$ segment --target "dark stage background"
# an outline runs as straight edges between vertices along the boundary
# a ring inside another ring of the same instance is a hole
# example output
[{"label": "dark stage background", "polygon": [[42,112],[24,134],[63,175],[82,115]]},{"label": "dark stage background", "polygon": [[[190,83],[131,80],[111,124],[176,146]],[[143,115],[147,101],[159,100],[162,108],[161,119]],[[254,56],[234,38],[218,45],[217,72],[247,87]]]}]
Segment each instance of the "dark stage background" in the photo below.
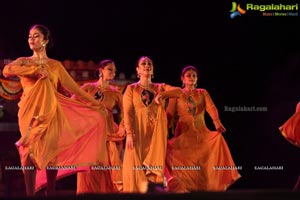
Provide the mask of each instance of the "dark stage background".
[{"label": "dark stage background", "polygon": [[[87,0],[78,2],[60,1],[2,1],[0,8],[0,59],[15,58],[22,56],[30,56],[31,52],[27,44],[28,29],[32,24],[39,23],[44,24],[49,27],[52,32],[54,40],[54,48],[48,52],[50,57],[60,60],[92,60],[97,62],[105,58],[110,58],[116,61],[118,72],[124,72],[127,77],[134,73],[137,60],[141,55],[148,55],[153,59],[155,71],[154,82],[164,82],[174,85],[181,86],[180,71],[185,65],[195,65],[200,71],[198,86],[206,88],[211,95],[220,112],[220,116],[227,130],[224,135],[237,165],[242,167],[241,173],[242,178],[229,189],[274,188],[293,188],[300,171],[300,149],[290,144],[280,134],[278,127],[290,117],[295,110],[296,104],[300,100],[299,93],[300,83],[299,16],[274,17],[264,17],[258,12],[248,12],[244,15],[230,19],[231,1],[150,1],[135,0],[129,1],[94,1]],[[268,108],[266,112],[230,112],[225,110],[225,106],[230,107],[245,106],[249,107],[256,106]],[[254,166],[283,166],[283,170],[254,170]],[[276,3],[294,4],[296,1],[287,1],[281,0]],[[0,135],[2,142],[7,137],[13,137],[6,135]],[[211,128],[211,121],[207,123]]]}]

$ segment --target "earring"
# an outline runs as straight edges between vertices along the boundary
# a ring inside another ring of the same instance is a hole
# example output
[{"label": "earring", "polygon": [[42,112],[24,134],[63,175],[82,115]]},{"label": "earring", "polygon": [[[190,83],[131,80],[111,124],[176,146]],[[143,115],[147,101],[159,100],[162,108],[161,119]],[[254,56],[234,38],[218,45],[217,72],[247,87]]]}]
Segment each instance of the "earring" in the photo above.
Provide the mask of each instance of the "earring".
[{"label": "earring", "polygon": [[138,72],[137,74],[137,78],[140,78],[140,74]]},{"label": "earring", "polygon": [[184,82],[183,84],[182,82],[182,88],[186,87],[185,86]]},{"label": "earring", "polygon": [[100,79],[101,77],[102,79],[103,75],[100,71],[99,76]]},{"label": "earring", "polygon": [[152,80],[154,77],[153,73],[151,76]]}]

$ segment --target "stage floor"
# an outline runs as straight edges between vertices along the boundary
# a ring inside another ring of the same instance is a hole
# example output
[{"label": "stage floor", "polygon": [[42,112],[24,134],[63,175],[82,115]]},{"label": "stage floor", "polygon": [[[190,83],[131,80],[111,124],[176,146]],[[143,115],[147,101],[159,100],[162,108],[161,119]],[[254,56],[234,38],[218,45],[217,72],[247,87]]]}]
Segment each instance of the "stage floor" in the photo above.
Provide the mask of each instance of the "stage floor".
[{"label": "stage floor", "polygon": [[[229,190],[225,192],[197,192],[181,194],[167,193],[164,192],[160,193],[133,194],[124,193],[120,194],[94,194],[76,195],[74,190],[58,190],[56,196],[47,198],[52,199],[63,199],[99,199],[120,200],[118,199],[127,200],[132,200],[165,199],[178,199],[183,200],[190,199],[215,200],[237,200],[241,199],[246,200],[294,200],[300,200],[300,191],[293,191],[289,189],[239,189],[237,190]],[[6,195],[2,193],[1,194],[0,198],[11,199],[31,199],[24,196],[24,191],[14,191],[14,194]],[[34,198],[37,199],[43,199],[46,197],[41,193]]]}]

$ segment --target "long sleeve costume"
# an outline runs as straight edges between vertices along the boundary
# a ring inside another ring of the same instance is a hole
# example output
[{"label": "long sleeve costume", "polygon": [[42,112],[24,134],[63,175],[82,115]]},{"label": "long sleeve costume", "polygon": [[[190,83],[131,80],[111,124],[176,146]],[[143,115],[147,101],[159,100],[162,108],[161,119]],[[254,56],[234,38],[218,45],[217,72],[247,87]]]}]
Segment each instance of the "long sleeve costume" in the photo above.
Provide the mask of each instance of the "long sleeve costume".
[{"label": "long sleeve costume", "polygon": [[147,191],[148,182],[159,183],[159,184],[163,183],[164,179],[165,157],[168,131],[167,128],[167,119],[165,109],[165,100],[161,104],[157,104],[154,100],[155,96],[159,93],[166,99],[169,98],[176,98],[181,96],[182,92],[180,88],[161,83],[154,83],[148,88],[143,87],[137,83],[128,85],[123,96],[124,118],[124,123],[127,135],[127,137],[132,137],[134,141],[134,148],[130,150],[127,146],[125,149],[123,164],[123,180],[124,192],[135,192],[142,193]]},{"label": "long sleeve costume", "polygon": [[[106,162],[106,125],[105,121],[106,111],[103,106],[89,106],[67,97],[61,94],[57,91],[58,87],[62,86],[71,92],[90,102],[96,101],[83,91],[71,77],[60,62],[52,59],[48,59],[42,63],[36,63],[33,59],[26,57],[21,57],[4,67],[3,74],[6,77],[13,77],[17,76],[20,80],[23,89],[23,93],[18,104],[19,108],[18,114],[19,126],[21,137],[16,143],[20,156],[22,166],[26,165],[26,161],[29,156],[37,170],[36,185],[37,190],[46,185],[45,169],[59,169],[57,178],[63,177],[76,172],[82,167],[88,166],[94,164]],[[48,75],[46,78],[39,78],[38,73],[42,69],[47,71]],[[88,148],[94,146],[98,148]]]},{"label": "long sleeve costume", "polygon": [[216,131],[212,131],[207,128],[204,115],[206,111],[215,123],[219,121],[218,111],[209,94],[205,89],[197,89],[191,94],[184,93],[180,98],[170,100],[167,110],[169,121],[178,115],[175,131],[175,135],[168,141],[166,157],[166,173],[168,181],[168,188],[170,192],[213,191],[224,191],[240,177],[239,173],[231,156],[230,151],[222,134]]},{"label": "long sleeve costume", "polygon": [[[85,172],[81,172],[77,174],[77,194],[82,193],[107,193],[123,191],[122,190],[123,185],[122,180],[122,163],[123,143],[125,136],[119,136],[118,134],[119,128],[124,128],[123,114],[122,93],[111,85],[108,89],[99,88],[96,83],[85,83],[81,88],[88,93],[95,99],[103,103],[107,110],[107,140],[108,166],[102,166],[106,168],[94,166],[91,171]],[[117,111],[119,116],[118,115],[119,121],[118,124],[114,118],[114,112]]]}]

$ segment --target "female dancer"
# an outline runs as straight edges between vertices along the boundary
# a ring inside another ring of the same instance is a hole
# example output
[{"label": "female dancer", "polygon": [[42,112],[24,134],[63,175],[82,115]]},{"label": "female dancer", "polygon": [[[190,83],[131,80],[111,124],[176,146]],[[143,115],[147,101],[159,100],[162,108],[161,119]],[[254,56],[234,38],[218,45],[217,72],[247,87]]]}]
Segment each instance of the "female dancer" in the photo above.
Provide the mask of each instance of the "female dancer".
[{"label": "female dancer", "polygon": [[[122,191],[123,187],[122,178],[122,163],[123,141],[125,138],[125,130],[123,120],[123,114],[122,93],[116,88],[109,83],[115,78],[116,67],[113,61],[108,59],[100,61],[98,70],[97,70],[99,78],[97,82],[90,83],[86,83],[80,87],[92,96],[98,101],[102,102],[105,106],[108,114],[107,117],[107,140],[108,166],[92,166],[90,172],[81,172],[77,174],[77,194],[92,193],[109,193]],[[115,123],[113,113],[116,109],[118,111],[119,124]]]},{"label": "female dancer", "polygon": [[[33,196],[38,189],[47,183],[47,195],[53,195],[55,191],[55,183],[56,179],[75,172],[79,170],[78,166],[86,166],[93,165],[104,162],[106,153],[105,145],[106,135],[106,122],[105,118],[106,112],[105,107],[81,89],[68,73],[60,62],[54,59],[50,59],[47,55],[46,49],[52,46],[52,38],[49,29],[43,25],[33,25],[29,31],[28,44],[33,53],[32,57],[21,57],[4,67],[3,74],[6,77],[19,77],[23,90],[22,96],[18,104],[19,108],[18,115],[21,137],[16,143],[20,156],[23,169],[27,196]],[[87,105],[67,97],[58,92],[58,87],[63,87],[75,94],[86,100]],[[90,146],[96,146],[97,143],[97,148],[89,149]]]},{"label": "female dancer", "polygon": [[130,192],[143,193],[148,191],[148,183],[151,189],[156,184],[162,185],[164,180],[165,157],[167,137],[168,133],[167,126],[167,120],[165,110],[165,99],[170,98],[176,98],[181,96],[182,92],[180,88],[175,87],[162,83],[152,83],[153,71],[153,62],[148,56],[143,56],[138,60],[138,64],[136,68],[139,79],[139,81],[128,85],[123,96],[124,117],[124,121],[126,133],[126,144],[123,163],[123,180],[124,192]]},{"label": "female dancer", "polygon": [[[166,160],[166,172],[168,183],[168,192],[175,192],[208,191],[224,191],[240,177],[226,142],[222,135],[226,130],[219,118],[218,111],[207,90],[200,88],[196,88],[198,76],[198,70],[192,66],[188,66],[182,69],[181,78],[184,86],[182,90],[184,94],[179,98],[170,100],[167,110],[169,122],[176,116],[178,116],[175,131],[175,136],[168,141]],[[210,131],[206,125],[204,115],[205,111],[208,112],[213,121],[216,131]]]}]

